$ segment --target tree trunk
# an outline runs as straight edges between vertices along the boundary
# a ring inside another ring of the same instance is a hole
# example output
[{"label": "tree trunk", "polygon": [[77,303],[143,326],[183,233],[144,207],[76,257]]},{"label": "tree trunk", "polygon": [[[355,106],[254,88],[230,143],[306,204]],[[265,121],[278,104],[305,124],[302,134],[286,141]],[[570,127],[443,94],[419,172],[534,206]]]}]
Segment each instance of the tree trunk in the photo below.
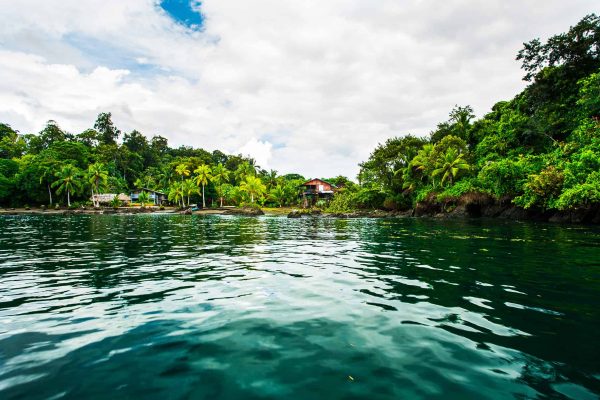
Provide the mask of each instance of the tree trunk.
[{"label": "tree trunk", "polygon": [[48,184],[47,186],[49,195],[50,203],[51,206],[53,203],[52,195],[50,185]]},{"label": "tree trunk", "polygon": [[254,203],[254,197],[252,193],[251,196],[251,203]]},{"label": "tree trunk", "polygon": [[95,207],[96,205],[96,198],[94,196],[94,189],[92,185],[91,190],[92,201],[94,205]]},{"label": "tree trunk", "polygon": [[220,199],[220,206],[222,209],[223,205],[223,196],[221,196]]},{"label": "tree trunk", "polygon": [[67,190],[68,204],[69,209],[71,205],[70,202],[70,192],[71,191]]},{"label": "tree trunk", "polygon": [[205,201],[205,197],[204,184],[202,184],[202,200],[203,208],[206,208]]}]

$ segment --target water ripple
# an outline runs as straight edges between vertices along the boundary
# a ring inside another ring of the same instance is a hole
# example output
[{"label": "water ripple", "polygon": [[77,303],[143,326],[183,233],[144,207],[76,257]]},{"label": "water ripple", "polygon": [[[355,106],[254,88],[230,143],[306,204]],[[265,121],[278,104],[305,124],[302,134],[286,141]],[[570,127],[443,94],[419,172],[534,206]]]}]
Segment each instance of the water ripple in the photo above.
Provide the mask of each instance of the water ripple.
[{"label": "water ripple", "polygon": [[59,398],[311,398],[337,399],[354,398],[596,398],[600,392],[600,302],[600,231],[591,227],[570,227],[489,221],[289,219],[274,217],[251,218],[148,215],[124,216],[80,216],[2,217],[0,225],[0,398]]}]

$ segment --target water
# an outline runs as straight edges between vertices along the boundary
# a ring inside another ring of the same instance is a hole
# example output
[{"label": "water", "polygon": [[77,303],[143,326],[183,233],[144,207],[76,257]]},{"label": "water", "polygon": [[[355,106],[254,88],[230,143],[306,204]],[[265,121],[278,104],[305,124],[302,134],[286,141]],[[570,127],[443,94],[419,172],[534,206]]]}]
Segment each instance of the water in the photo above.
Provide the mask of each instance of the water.
[{"label": "water", "polygon": [[245,218],[212,216],[135,215],[131,216],[28,216],[0,218],[0,399],[257,399],[278,398],[301,399],[496,399],[511,398],[596,399],[600,393],[600,232],[599,228],[491,221],[285,219],[280,217]]}]

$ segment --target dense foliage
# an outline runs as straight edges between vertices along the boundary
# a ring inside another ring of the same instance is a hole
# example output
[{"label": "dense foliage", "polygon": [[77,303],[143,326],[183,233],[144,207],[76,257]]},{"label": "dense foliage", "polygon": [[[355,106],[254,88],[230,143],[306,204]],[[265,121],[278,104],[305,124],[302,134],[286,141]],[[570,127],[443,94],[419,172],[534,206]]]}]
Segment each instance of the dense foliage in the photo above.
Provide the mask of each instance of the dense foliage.
[{"label": "dense foliage", "polygon": [[[38,205],[57,205],[77,206],[81,204],[100,206],[98,201],[92,201],[94,194],[113,193],[129,193],[132,189],[146,188],[165,192],[173,204],[185,206],[195,203],[207,206],[249,204],[255,203],[272,206],[294,205],[300,202],[301,185],[306,180],[299,174],[278,175],[276,171],[266,171],[257,166],[253,159],[237,155],[228,155],[217,150],[212,152],[185,146],[170,148],[165,137],[155,136],[149,140],[137,130],[124,134],[112,123],[111,113],[103,113],[98,116],[93,128],[76,135],[64,132],[55,121],[49,121],[44,129],[38,134],[20,134],[6,124],[0,124],[0,204],[7,206]],[[142,205],[149,202],[149,196],[142,194],[138,200]],[[119,205],[120,201],[115,197],[111,205]]]},{"label": "dense foliage", "polygon": [[513,203],[524,208],[555,209],[562,210],[589,206],[600,202],[600,18],[595,15],[588,15],[566,33],[554,36],[544,43],[537,39],[525,44],[517,57],[526,73],[524,80],[532,82],[512,100],[499,102],[481,119],[475,120],[471,107],[456,107],[451,111],[449,120],[438,125],[427,140],[409,135],[390,139],[376,148],[366,162],[362,163],[359,178],[362,187],[354,189],[354,196],[346,195],[344,207],[358,206],[373,201],[378,208],[408,208],[421,201],[449,201],[470,193],[481,193]]}]

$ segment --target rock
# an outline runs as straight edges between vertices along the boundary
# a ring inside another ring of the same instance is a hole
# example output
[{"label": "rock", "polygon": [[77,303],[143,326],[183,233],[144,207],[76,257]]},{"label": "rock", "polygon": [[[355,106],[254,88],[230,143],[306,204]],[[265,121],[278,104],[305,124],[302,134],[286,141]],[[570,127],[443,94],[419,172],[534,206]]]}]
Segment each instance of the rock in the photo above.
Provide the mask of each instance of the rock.
[{"label": "rock", "polygon": [[441,212],[441,207],[439,204],[435,203],[434,204],[430,203],[422,202],[418,202],[414,210],[414,215],[418,217],[427,216],[431,216],[437,214]]},{"label": "rock", "polygon": [[192,209],[190,208],[184,210],[179,212],[179,214],[184,215],[192,215],[193,213]]},{"label": "rock", "polygon": [[287,216],[287,218],[300,218],[302,217],[302,213],[298,210],[292,210]]},{"label": "rock", "polygon": [[230,215],[251,216],[255,216],[264,215],[264,213],[260,208],[256,207],[244,207],[240,208],[237,208],[229,209],[222,213],[225,215]]}]

